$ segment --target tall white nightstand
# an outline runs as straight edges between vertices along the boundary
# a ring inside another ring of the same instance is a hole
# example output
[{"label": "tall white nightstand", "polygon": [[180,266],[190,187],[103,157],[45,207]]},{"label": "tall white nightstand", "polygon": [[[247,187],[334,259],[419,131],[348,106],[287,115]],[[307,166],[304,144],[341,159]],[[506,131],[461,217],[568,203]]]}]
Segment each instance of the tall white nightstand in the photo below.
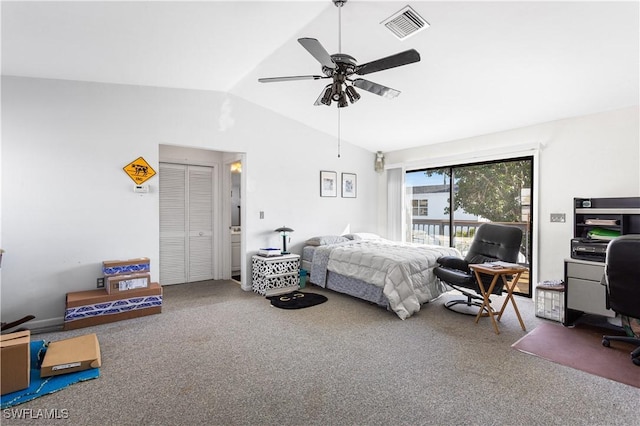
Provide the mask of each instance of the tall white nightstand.
[{"label": "tall white nightstand", "polygon": [[267,257],[256,255],[252,256],[252,290],[264,296],[268,290],[289,287],[295,287],[299,286],[299,276],[300,256],[295,254],[288,254],[279,256]]}]

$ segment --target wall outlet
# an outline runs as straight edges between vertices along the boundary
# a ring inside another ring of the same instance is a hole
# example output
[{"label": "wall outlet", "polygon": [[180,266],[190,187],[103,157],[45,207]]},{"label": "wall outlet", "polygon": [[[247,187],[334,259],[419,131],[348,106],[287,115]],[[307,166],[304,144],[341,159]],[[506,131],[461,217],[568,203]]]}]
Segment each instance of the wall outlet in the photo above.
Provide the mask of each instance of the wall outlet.
[{"label": "wall outlet", "polygon": [[550,222],[555,223],[565,223],[566,221],[566,214],[564,213],[551,213],[550,216]]},{"label": "wall outlet", "polygon": [[264,211],[260,211],[259,213],[259,217],[260,219],[264,219]]},{"label": "wall outlet", "polygon": [[97,288],[104,288],[105,284],[104,277],[99,277],[101,278],[97,278]]}]

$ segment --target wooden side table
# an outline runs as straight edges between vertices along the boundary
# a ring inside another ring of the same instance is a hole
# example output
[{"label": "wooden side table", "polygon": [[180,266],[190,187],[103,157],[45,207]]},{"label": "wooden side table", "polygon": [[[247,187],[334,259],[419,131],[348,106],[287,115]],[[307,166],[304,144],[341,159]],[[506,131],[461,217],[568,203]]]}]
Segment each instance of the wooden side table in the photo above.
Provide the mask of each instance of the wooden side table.
[{"label": "wooden side table", "polygon": [[268,290],[295,286],[299,286],[299,274],[300,256],[295,254],[288,254],[279,256],[267,257],[256,255],[252,256],[252,290],[262,295],[266,294]]},{"label": "wooden side table", "polygon": [[[498,265],[486,263],[484,264],[472,264],[468,267],[473,270],[483,297],[483,302],[474,322],[478,323],[480,317],[482,316],[485,309],[492,321],[496,334],[500,334],[496,320],[496,315],[499,322],[509,301],[511,301],[522,329],[526,332],[526,329],[513,296],[513,291],[520,277],[528,268],[517,265]],[[504,285],[507,290],[507,296],[499,312],[496,312],[491,305],[489,298],[493,291],[498,279],[502,279]],[[492,281],[486,290],[480,276],[480,273],[493,276]],[[514,276],[509,283],[506,277],[510,275]]]}]

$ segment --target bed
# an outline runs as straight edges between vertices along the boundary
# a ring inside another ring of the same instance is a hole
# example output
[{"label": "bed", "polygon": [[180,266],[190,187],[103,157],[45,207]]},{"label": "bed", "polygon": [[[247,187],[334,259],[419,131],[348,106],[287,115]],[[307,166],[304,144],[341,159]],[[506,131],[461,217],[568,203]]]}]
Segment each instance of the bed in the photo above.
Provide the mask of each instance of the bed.
[{"label": "bed", "polygon": [[434,276],[433,271],[437,259],[442,256],[460,256],[459,251],[454,248],[422,244],[394,242],[369,233],[358,233],[341,236],[322,236],[309,239],[303,248],[302,259],[302,267],[310,272],[309,281],[315,285],[362,299],[394,312],[400,318],[404,320],[420,310],[421,305],[438,297],[448,289]]}]

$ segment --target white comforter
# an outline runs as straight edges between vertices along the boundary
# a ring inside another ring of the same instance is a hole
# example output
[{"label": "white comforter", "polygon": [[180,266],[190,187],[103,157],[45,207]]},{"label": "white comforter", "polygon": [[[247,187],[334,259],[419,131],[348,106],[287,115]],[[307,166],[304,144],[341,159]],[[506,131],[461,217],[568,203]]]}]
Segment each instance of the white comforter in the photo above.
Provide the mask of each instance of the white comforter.
[{"label": "white comforter", "polygon": [[420,310],[420,305],[437,297],[446,290],[433,274],[433,270],[439,257],[447,255],[460,256],[460,252],[454,248],[431,245],[393,242],[385,239],[379,239],[337,244],[332,246],[327,265],[327,269],[345,276],[356,278],[382,288],[391,308],[401,319],[405,319]]}]

